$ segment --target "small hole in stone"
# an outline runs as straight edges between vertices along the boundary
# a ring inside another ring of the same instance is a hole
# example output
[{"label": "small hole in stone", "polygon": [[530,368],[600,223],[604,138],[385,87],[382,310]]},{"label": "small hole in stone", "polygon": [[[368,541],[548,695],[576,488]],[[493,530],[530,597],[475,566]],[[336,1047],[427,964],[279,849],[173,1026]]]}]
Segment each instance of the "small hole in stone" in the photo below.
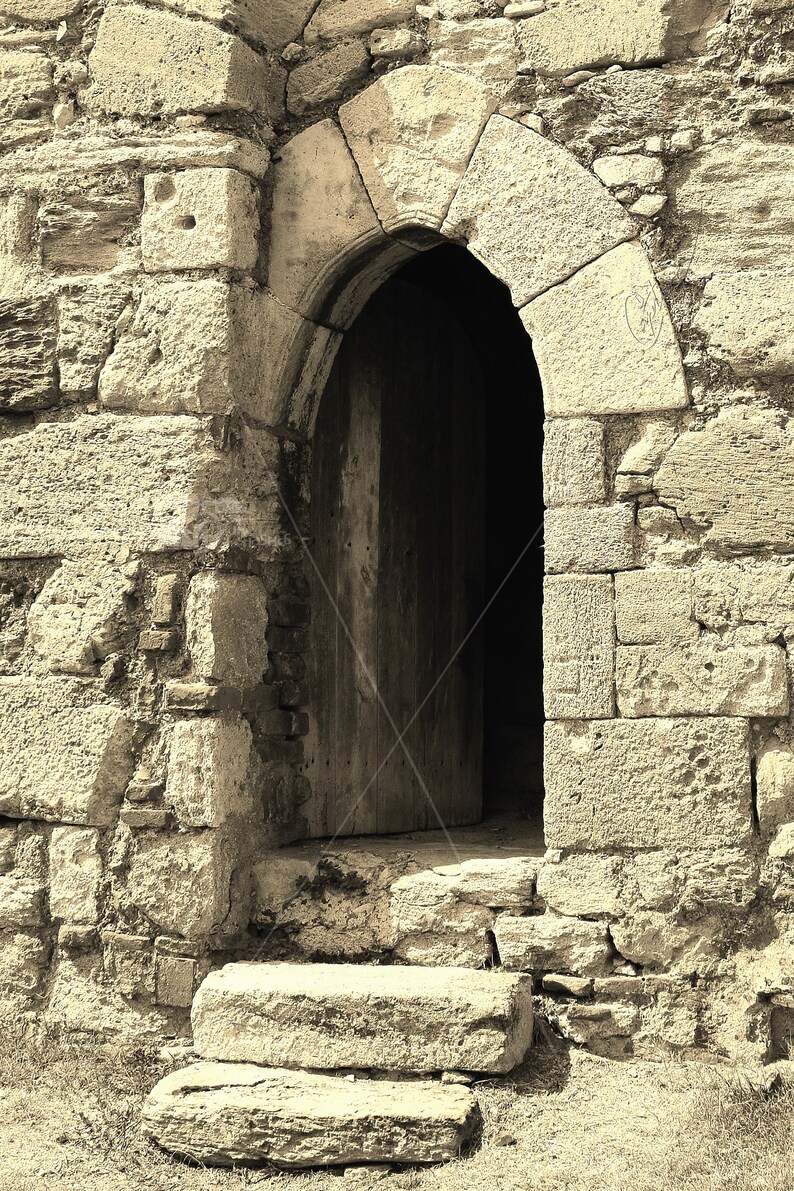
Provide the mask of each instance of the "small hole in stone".
[{"label": "small hole in stone", "polygon": [[148,361],[150,365],[157,365],[163,358],[163,354],[159,347],[154,347],[149,354]]},{"label": "small hole in stone", "polygon": [[184,230],[193,230],[196,226],[196,220],[194,216],[190,215],[189,216],[185,216],[177,220],[177,227]]},{"label": "small hole in stone", "polygon": [[169,176],[165,176],[157,182],[154,192],[155,201],[164,202],[168,201],[174,197],[176,193],[176,188],[173,179]]}]

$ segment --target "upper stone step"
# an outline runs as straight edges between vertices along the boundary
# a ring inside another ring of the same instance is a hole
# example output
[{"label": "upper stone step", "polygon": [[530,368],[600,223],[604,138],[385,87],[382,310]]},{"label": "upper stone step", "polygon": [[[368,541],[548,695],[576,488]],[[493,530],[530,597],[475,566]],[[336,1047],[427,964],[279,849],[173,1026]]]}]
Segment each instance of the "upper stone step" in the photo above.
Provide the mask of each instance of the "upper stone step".
[{"label": "upper stone step", "polygon": [[231,1063],[198,1063],[164,1077],[146,1099],[143,1111],[143,1131],[165,1150],[203,1164],[218,1166],[268,1161],[286,1167],[326,1166],[383,1162],[416,1163],[443,1162],[455,1158],[478,1139],[482,1119],[474,1096],[468,1088],[424,1081],[350,1080],[340,1076]]},{"label": "upper stone step", "polygon": [[195,1050],[205,1058],[256,1063],[266,1066],[317,1069],[355,1068],[415,1072],[459,1069],[490,1073],[506,1073],[520,1063],[531,1045],[533,1025],[530,978],[524,975],[461,968],[385,967],[325,964],[233,963],[208,975],[194,999],[192,1018]]}]

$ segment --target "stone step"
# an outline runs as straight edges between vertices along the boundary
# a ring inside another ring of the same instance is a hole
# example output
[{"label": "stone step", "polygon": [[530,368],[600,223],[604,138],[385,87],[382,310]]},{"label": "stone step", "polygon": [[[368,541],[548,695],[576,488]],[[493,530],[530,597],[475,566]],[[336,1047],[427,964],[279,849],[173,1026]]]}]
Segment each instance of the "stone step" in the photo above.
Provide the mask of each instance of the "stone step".
[{"label": "stone step", "polygon": [[148,1096],[143,1109],[143,1132],[166,1151],[207,1165],[220,1166],[267,1161],[285,1167],[335,1166],[362,1163],[431,1163],[449,1161],[476,1142],[481,1128],[481,1116],[475,1097],[468,1088],[426,1081],[358,1080],[311,1072],[261,1067],[250,1064],[200,1062],[164,1077]]},{"label": "stone step", "polygon": [[456,1069],[505,1074],[519,1064],[532,1043],[533,1024],[530,977],[524,975],[456,968],[269,963],[232,963],[206,977],[194,1000],[192,1016],[195,1050],[204,1058],[293,1068],[332,1069],[343,1067],[419,1073]]}]

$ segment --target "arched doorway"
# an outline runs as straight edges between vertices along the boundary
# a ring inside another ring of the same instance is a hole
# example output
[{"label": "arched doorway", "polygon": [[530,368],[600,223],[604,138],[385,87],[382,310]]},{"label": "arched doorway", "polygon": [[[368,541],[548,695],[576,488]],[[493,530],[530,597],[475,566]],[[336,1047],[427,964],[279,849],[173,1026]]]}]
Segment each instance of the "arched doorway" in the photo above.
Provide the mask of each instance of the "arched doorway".
[{"label": "arched doorway", "polygon": [[463,249],[446,244],[415,257],[377,291],[346,336],[321,403],[313,440],[311,543],[323,581],[315,584],[310,669],[312,731],[307,750],[307,773],[312,786],[311,834],[320,836],[397,832],[474,823],[505,812],[540,818],[542,803],[542,555],[540,534],[526,550],[542,519],[542,396],[529,340],[505,288]]}]

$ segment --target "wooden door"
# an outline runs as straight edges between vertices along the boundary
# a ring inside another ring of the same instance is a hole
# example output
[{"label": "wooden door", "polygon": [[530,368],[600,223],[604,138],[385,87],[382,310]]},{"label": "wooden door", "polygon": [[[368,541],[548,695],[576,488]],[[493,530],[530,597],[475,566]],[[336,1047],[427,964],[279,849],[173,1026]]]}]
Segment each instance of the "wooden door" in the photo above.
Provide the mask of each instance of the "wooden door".
[{"label": "wooden door", "polygon": [[[447,308],[420,288],[395,280],[383,285],[346,336],[320,407],[313,448],[311,545],[327,591],[315,577],[312,595],[312,645],[309,669],[311,726],[307,747],[307,769],[312,788],[310,827],[312,835],[387,833],[439,827],[438,819],[388,720],[404,731],[482,608],[484,561],[484,414],[481,376],[472,347]],[[479,822],[482,799],[482,635],[477,633],[455,661],[406,733],[405,744],[445,825]],[[385,708],[380,705],[367,672],[378,684]],[[339,620],[348,624],[355,650]]]}]

